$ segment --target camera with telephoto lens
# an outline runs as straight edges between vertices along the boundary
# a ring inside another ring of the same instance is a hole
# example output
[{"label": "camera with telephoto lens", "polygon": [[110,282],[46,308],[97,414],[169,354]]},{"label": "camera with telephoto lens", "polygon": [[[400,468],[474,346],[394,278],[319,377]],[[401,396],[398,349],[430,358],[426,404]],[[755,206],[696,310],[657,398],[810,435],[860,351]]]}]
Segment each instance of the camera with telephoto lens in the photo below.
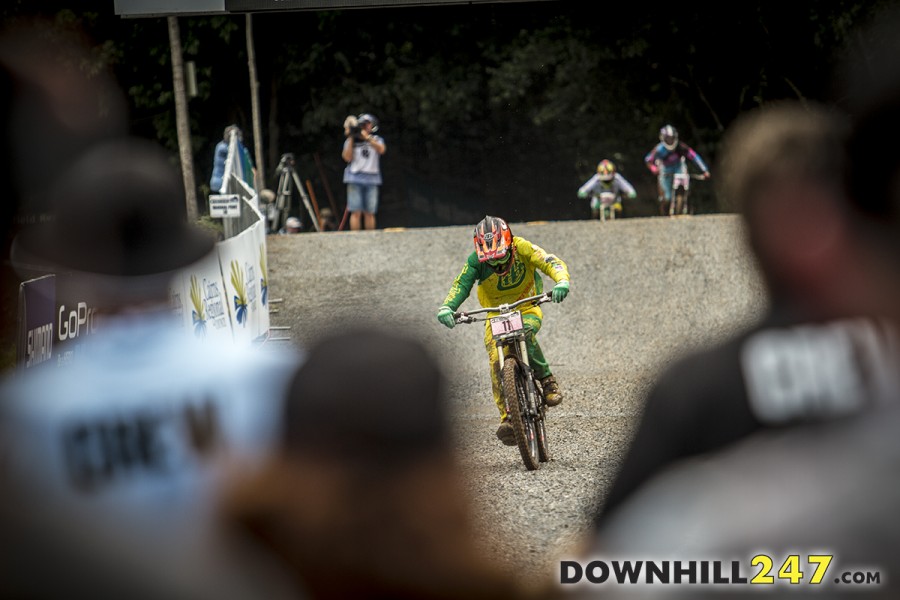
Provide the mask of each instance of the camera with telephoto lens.
[{"label": "camera with telephoto lens", "polygon": [[350,115],[344,120],[344,127],[345,135],[350,136],[356,141],[362,141],[361,131],[362,133],[362,126],[356,116]]}]

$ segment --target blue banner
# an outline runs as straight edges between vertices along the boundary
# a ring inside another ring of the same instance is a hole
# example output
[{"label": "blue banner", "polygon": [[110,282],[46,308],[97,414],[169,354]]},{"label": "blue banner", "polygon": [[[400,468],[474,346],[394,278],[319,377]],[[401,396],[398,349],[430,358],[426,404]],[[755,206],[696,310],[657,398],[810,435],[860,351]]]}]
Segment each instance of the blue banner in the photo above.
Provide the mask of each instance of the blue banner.
[{"label": "blue banner", "polygon": [[32,368],[53,358],[54,340],[54,326],[56,310],[56,275],[47,275],[42,277],[24,282],[20,285],[19,316],[19,338],[17,346],[17,364],[19,371]]}]

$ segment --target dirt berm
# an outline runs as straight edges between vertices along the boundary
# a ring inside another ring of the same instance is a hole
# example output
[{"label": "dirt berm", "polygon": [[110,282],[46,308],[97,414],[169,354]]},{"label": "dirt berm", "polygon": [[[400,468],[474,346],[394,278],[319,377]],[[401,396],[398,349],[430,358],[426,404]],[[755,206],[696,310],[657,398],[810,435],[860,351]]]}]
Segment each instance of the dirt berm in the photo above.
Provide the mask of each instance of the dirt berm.
[{"label": "dirt berm", "polygon": [[[764,292],[755,267],[745,248],[741,222],[735,214],[676,218],[637,218],[605,223],[590,221],[511,223],[512,231],[564,259],[572,277],[571,293],[564,303],[544,305],[544,323],[539,338],[567,399],[549,414],[548,435],[552,460],[537,471],[525,471],[517,449],[503,446],[493,435],[499,419],[491,398],[481,325],[445,329],[434,316],[472,247],[472,226],[365,232],[309,233],[268,237],[271,297],[284,299],[273,306],[272,322],[274,335],[291,339],[269,343],[306,345],[329,328],[369,320],[424,338],[441,361],[452,382],[450,393],[459,433],[459,452],[467,471],[480,526],[479,539],[521,576],[551,576],[558,571],[558,559],[585,531],[619,465],[642,406],[643,396],[658,371],[679,353],[718,340],[751,321],[764,307]],[[477,308],[474,291],[463,307]]]}]

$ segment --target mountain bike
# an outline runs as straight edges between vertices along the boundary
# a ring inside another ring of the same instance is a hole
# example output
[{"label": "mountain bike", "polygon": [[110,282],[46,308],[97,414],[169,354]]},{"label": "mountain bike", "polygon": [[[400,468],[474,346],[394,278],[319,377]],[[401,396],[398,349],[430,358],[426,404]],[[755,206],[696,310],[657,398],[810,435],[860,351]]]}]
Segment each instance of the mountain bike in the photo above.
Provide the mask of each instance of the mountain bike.
[{"label": "mountain bike", "polygon": [[594,196],[595,203],[591,205],[597,207],[592,211],[596,218],[603,222],[607,220],[615,220],[617,209],[621,211],[621,206],[615,193],[608,191],[604,191]]},{"label": "mountain bike", "polygon": [[[502,358],[501,379],[502,395],[524,465],[529,470],[537,470],[541,463],[549,460],[545,423],[546,406],[540,384],[536,379],[528,358],[526,347],[526,330],[523,323],[522,314],[517,308],[526,304],[535,306],[551,301],[551,294],[546,292],[510,303],[498,306],[453,313],[456,323],[474,323],[489,320],[493,339]],[[472,315],[485,315],[482,319]]]},{"label": "mountain bike", "polygon": [[703,180],[707,179],[700,174],[678,173],[673,174],[673,200],[670,204],[670,216],[693,214],[694,210],[689,201],[689,197],[690,183],[691,179]]}]

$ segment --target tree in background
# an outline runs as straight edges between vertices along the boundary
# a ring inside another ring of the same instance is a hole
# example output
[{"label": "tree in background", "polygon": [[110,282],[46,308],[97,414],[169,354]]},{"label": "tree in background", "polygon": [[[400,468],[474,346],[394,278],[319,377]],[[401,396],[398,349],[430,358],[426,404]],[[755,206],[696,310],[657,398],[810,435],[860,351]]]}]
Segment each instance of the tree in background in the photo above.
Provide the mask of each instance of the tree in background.
[{"label": "tree in background", "polygon": [[[601,157],[612,157],[652,209],[653,179],[640,168],[641,157],[663,123],[673,123],[704,157],[714,163],[722,130],[743,111],[780,98],[826,99],[832,68],[860,24],[893,2],[889,0],[777,3],[765,0],[734,6],[704,1],[693,7],[653,7],[621,2],[605,8],[601,28],[589,3],[559,1],[257,14],[254,19],[265,157],[272,166],[283,152],[294,152],[302,178],[340,190],[342,123],[346,114],[378,113],[382,132],[392,148],[382,192],[382,222],[387,226],[393,213],[399,224],[465,224],[489,207],[513,220],[586,218],[574,192]],[[237,123],[246,132],[252,131],[244,15],[180,18],[184,56],[197,64],[198,96],[189,101],[191,142],[200,182],[208,180],[213,148],[223,123]],[[98,53],[111,63],[131,102],[133,131],[177,148],[170,58],[164,18],[122,19],[109,10],[79,13],[59,6],[56,16],[80,24],[96,41]],[[700,211],[717,210],[707,186],[696,186]],[[0,10],[4,17],[35,9],[20,1]],[[417,203],[429,209],[416,212]]]}]

